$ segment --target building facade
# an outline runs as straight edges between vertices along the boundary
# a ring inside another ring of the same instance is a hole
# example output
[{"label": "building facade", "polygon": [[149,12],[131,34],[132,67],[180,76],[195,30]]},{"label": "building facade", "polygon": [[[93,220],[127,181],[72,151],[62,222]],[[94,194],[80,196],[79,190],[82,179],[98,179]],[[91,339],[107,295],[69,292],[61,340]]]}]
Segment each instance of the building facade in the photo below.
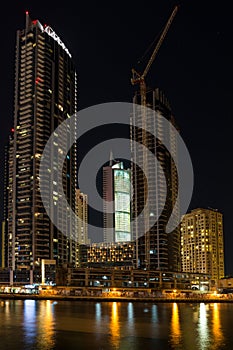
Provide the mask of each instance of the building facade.
[{"label": "building facade", "polygon": [[[170,149],[177,160],[178,155],[177,150],[177,134],[172,127],[166,135],[162,119],[165,118],[176,128],[174,120],[168,100],[160,90],[154,90],[148,89],[146,95],[147,105],[148,109],[138,113],[137,109],[131,114],[131,171],[132,183],[134,191],[132,203],[132,234],[137,243],[136,254],[137,267],[142,268],[159,270],[180,271],[180,243],[179,228],[177,227],[173,232],[167,233],[166,228],[167,224],[178,198],[178,180],[177,173],[174,161],[170,153],[161,142],[162,136],[166,138]],[[134,104],[140,104],[141,100],[140,93],[136,92],[133,100]],[[149,160],[146,150],[148,150],[155,156]],[[179,205],[175,210],[175,214],[178,219],[179,216]],[[143,172],[141,168],[137,164],[143,165]],[[164,118],[156,118],[157,114]],[[140,148],[139,144],[146,146]],[[152,132],[146,132],[145,129]],[[151,109],[154,113],[150,113]],[[140,216],[140,220],[136,219]]]},{"label": "building facade", "polygon": [[218,210],[210,209],[197,208],[188,213],[183,216],[180,228],[181,232],[181,248],[182,270],[183,272],[206,273],[210,275],[212,279],[216,281],[224,277],[224,253],[223,230],[223,215]]},{"label": "building facade", "polygon": [[121,242],[111,243],[104,242],[100,243],[95,243],[88,245],[80,245],[80,265],[83,267],[103,267],[108,268],[112,267],[116,268],[125,269],[134,267],[135,246],[135,242]]},{"label": "building facade", "polygon": [[103,210],[104,242],[110,243],[123,242],[128,242],[132,240],[131,235],[131,212],[130,197],[131,189],[130,170],[124,169],[123,162],[110,161],[110,165],[103,168],[103,200],[104,198]]},{"label": "building facade", "polygon": [[[77,111],[77,74],[70,53],[64,44],[51,27],[42,25],[38,20],[31,20],[27,11],[25,29],[17,31],[16,46],[15,70],[14,121],[14,130],[9,150],[9,164],[7,184],[7,242],[8,248],[7,265],[12,271],[23,269],[32,271],[41,267],[41,259],[55,259],[58,265],[66,263],[76,266],[77,256],[77,241],[69,238],[70,224],[62,213],[65,208],[59,208],[58,203],[60,190],[57,185],[56,172],[59,156],[70,135],[66,134],[54,144],[53,154],[48,162],[48,172],[54,174],[54,182],[48,184],[48,200],[50,204],[51,215],[55,215],[62,221],[62,225],[67,235],[62,234],[51,222],[44,208],[40,194],[39,175],[40,160],[45,146],[50,136],[60,123]],[[75,212],[76,162],[76,144],[67,154],[63,169],[63,184],[64,192],[71,207]]]},{"label": "building facade", "polygon": [[133,297],[136,292],[135,296],[138,296],[138,292],[149,288],[155,292],[167,289],[170,295],[177,289],[175,293],[181,290],[192,292],[198,284],[200,291],[205,285],[205,290],[210,290],[211,285],[209,275],[205,274],[201,274],[187,273],[185,274],[168,271],[141,270],[129,268],[130,269],[116,269],[115,267],[106,269],[101,267],[97,268],[93,268],[81,268],[67,269],[66,274],[62,274],[65,278],[59,281],[59,275],[57,285],[83,287],[94,287],[92,294],[94,290],[98,291],[98,287],[103,288],[106,292],[106,287],[112,287],[113,291],[119,288],[123,292],[129,291]]},{"label": "building facade", "polygon": [[77,228],[78,230],[77,235],[78,233],[78,242],[79,244],[83,244],[85,245],[90,244],[90,240],[88,237],[88,199],[87,194],[81,193],[80,189],[76,189],[76,214],[78,218]]},{"label": "building facade", "polygon": [[5,147],[4,158],[4,197],[3,216],[2,226],[1,247],[1,265],[3,268],[7,267],[8,261],[8,212],[10,208],[8,208],[8,206],[9,200],[8,202],[9,189],[8,185],[9,173],[10,168],[9,165],[11,161],[12,163],[12,155],[10,155],[10,150],[12,150],[14,129],[12,128],[8,139],[8,143]]}]

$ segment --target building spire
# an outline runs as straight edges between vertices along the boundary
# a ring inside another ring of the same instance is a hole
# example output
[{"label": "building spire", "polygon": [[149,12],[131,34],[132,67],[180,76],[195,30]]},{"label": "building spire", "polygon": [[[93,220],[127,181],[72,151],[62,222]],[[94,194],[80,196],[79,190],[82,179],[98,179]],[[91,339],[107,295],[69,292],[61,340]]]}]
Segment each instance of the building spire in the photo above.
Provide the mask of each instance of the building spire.
[{"label": "building spire", "polygon": [[29,11],[27,9],[25,13],[26,17],[26,31],[27,33],[31,25],[31,19],[29,15]]},{"label": "building spire", "polygon": [[112,166],[113,164],[114,157],[113,156],[113,152],[111,149],[110,154],[109,166]]}]

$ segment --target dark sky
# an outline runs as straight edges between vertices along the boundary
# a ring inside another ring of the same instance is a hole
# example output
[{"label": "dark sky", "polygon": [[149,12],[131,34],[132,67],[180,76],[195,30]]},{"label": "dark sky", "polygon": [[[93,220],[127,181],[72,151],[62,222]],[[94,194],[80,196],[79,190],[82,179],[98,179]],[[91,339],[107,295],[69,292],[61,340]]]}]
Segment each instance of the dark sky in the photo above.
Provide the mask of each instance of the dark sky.
[{"label": "dark sky", "polygon": [[[202,207],[218,208],[224,215],[226,272],[233,274],[233,239],[232,202],[233,194],[231,165],[233,141],[232,132],[232,101],[233,93],[232,12],[228,1],[217,1],[183,1],[169,32],[148,75],[147,84],[163,89],[171,103],[175,118],[191,155],[195,176],[195,184],[192,202],[189,208]],[[49,25],[59,34],[72,53],[79,74],[79,109],[99,103],[115,101],[132,102],[133,89],[130,83],[131,70],[161,30],[176,2],[171,0],[137,1],[93,2],[64,0],[61,5],[57,1],[6,1],[1,16],[0,115],[1,120],[0,137],[0,178],[3,178],[3,148],[7,141],[9,131],[12,126],[13,102],[14,54],[16,30],[24,27],[25,10],[29,10],[31,17]]]}]

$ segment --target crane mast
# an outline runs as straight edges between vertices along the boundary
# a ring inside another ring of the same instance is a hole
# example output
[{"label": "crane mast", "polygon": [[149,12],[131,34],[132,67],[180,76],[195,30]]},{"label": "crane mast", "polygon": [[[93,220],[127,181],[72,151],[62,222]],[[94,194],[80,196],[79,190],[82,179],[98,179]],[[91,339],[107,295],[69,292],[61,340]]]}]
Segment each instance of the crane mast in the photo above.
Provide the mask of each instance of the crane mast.
[{"label": "crane mast", "polygon": [[146,106],[146,86],[145,79],[150,69],[153,62],[156,57],[161,46],[172,23],[175,17],[178,10],[178,6],[175,6],[165,26],[157,43],[149,60],[142,74],[138,73],[133,67],[132,72],[132,77],[131,81],[132,85],[140,84],[141,105]]}]

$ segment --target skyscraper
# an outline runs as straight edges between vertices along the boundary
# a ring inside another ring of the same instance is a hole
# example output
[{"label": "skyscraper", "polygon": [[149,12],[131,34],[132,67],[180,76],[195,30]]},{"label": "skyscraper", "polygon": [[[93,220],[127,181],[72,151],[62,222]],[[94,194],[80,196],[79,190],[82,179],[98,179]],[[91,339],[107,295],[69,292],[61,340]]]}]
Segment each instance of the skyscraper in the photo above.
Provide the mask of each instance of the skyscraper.
[{"label": "skyscraper", "polygon": [[130,197],[131,188],[130,177],[130,170],[124,169],[123,162],[119,162],[110,160],[109,166],[105,166],[103,169],[103,197],[104,201],[103,212],[104,236],[104,242],[111,243],[124,242],[128,242],[132,240],[131,235],[131,226],[130,222],[131,218]]},{"label": "skyscraper", "polygon": [[188,213],[183,216],[180,229],[181,231],[181,249],[182,271],[187,272],[194,272],[210,274],[212,279],[216,281],[224,276],[224,254],[223,231],[223,216],[217,209],[209,209],[197,208]]},{"label": "skyscraper", "polygon": [[[52,198],[49,198],[51,215],[57,215],[62,222],[64,230],[66,229],[67,235],[62,234],[52,223],[46,213],[40,196],[39,179],[40,160],[45,146],[51,134],[58,125],[77,111],[77,80],[76,71],[69,50],[51,27],[42,25],[38,20],[31,20],[27,11],[25,29],[17,31],[15,66],[14,128],[13,138],[9,148],[8,193],[7,214],[8,266],[13,270],[23,269],[32,271],[40,267],[42,259],[55,259],[58,265],[65,263],[76,264],[77,258],[77,241],[69,239],[70,223],[63,219],[62,211],[56,207],[59,200],[59,192],[55,175],[53,183],[48,184],[48,194],[52,194]],[[63,188],[70,205],[75,212],[76,164],[76,146],[74,145],[67,155],[63,170]],[[49,161],[47,171],[56,174],[59,153],[69,137],[69,132],[54,143],[54,153]]]},{"label": "skyscraper", "polygon": [[[171,125],[175,126],[174,118],[168,101],[164,94],[159,90],[148,89],[146,95],[147,106],[149,109],[140,114],[136,109],[132,114],[131,119],[131,161],[132,159],[131,171],[132,181],[134,192],[132,203],[132,216],[133,220],[132,229],[132,234],[136,241],[136,259],[138,267],[143,268],[161,270],[180,271],[180,251],[179,228],[177,228],[170,233],[166,233],[166,226],[173,210],[176,201],[178,197],[178,178],[175,164],[168,150],[161,142],[162,135],[166,138],[170,149],[175,157],[178,158],[176,133],[171,127],[167,136],[160,118],[156,118],[154,113],[150,113],[150,109],[170,121]],[[141,97],[139,92],[136,92],[133,101],[136,105],[141,103]],[[150,162],[145,149],[149,150],[154,156]],[[179,208],[175,208],[175,215],[179,218]],[[140,168],[137,164],[143,164],[143,172]],[[138,143],[144,145],[144,148],[138,147]],[[134,220],[141,214],[141,220]],[[151,132],[145,132],[145,128]],[[144,210],[147,201],[148,205]]]}]

